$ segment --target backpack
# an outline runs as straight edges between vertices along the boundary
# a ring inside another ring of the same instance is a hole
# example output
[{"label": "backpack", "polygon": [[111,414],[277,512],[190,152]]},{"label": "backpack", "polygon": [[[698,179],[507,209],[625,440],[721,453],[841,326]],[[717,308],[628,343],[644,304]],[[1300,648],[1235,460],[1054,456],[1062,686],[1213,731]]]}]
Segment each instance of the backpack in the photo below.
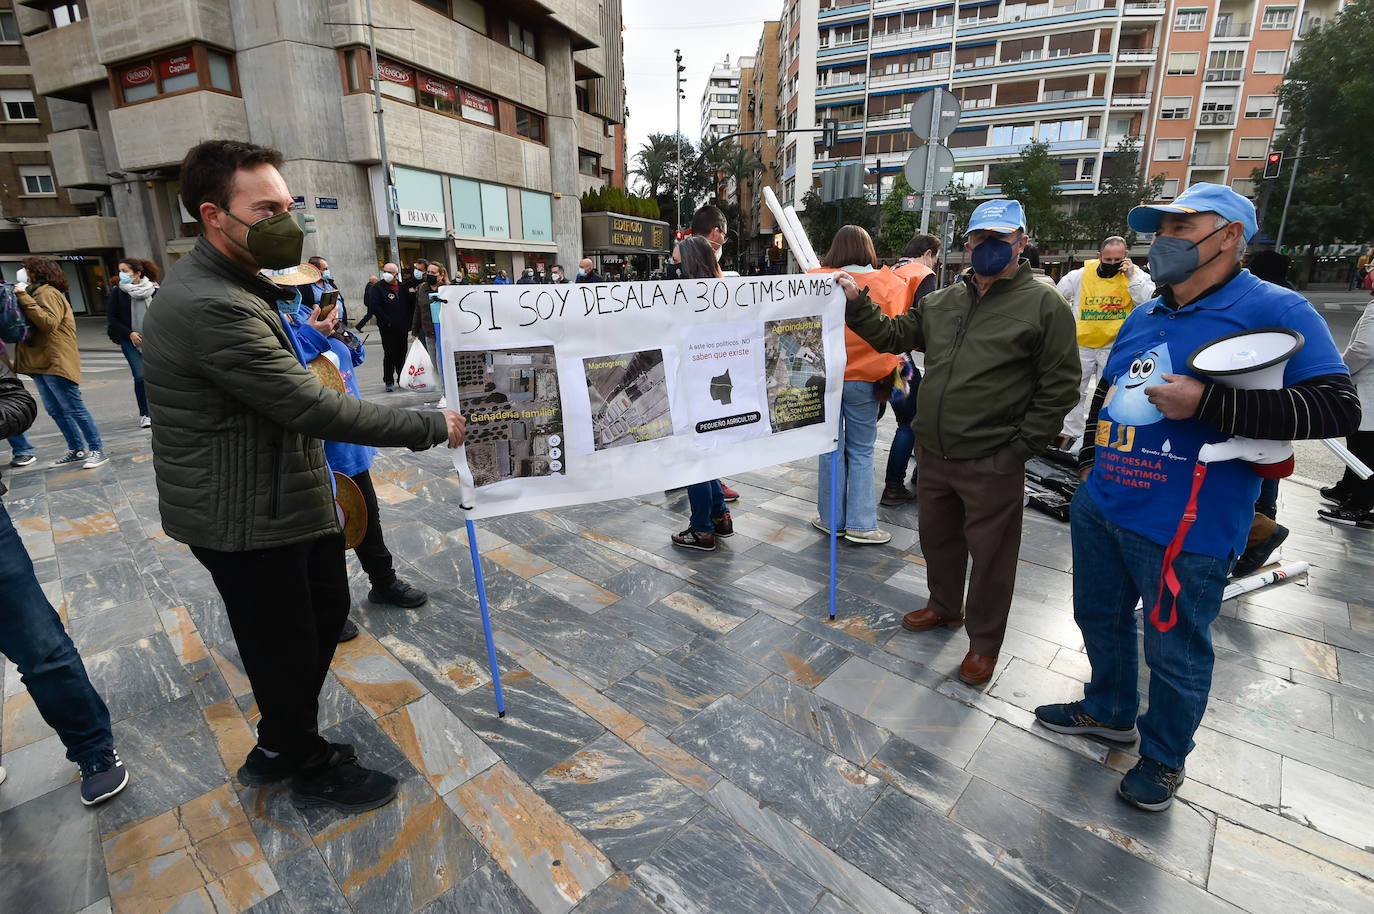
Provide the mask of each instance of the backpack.
[{"label": "backpack", "polygon": [[0,340],[15,344],[27,342],[31,338],[33,329],[18,302],[11,283],[0,283]]}]

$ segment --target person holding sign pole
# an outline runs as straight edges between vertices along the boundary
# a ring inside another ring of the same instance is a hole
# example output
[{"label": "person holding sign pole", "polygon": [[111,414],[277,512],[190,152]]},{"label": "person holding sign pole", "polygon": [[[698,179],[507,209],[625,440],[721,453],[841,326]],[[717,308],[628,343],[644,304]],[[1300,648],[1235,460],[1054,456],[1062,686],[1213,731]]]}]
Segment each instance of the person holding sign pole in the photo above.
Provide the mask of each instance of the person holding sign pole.
[{"label": "person holding sign pole", "polygon": [[[926,374],[919,388],[916,421],[920,547],[926,560],[930,599],[927,607],[905,615],[902,626],[915,632],[966,625],[971,645],[957,675],[971,686],[991,680],[1004,635],[1016,576],[1024,495],[1024,463],[1049,445],[1078,396],[1080,373],[1074,318],[1059,292],[1036,280],[1028,263],[1018,257],[1028,243],[1024,213],[1019,201],[995,200],[982,203],[971,216],[967,244],[973,267],[950,286],[929,295],[904,315],[891,318],[865,296],[847,306],[847,327],[879,352],[898,353],[917,348],[926,352]],[[971,557],[973,564],[965,605],[965,574]]]},{"label": "person holding sign pole", "polygon": [[[670,537],[675,546],[712,552],[716,547],[718,538],[733,536],[732,515],[725,506],[725,492],[719,478],[708,481],[689,485],[687,491],[691,514],[688,529]],[[683,240],[678,247],[681,271],[679,275],[682,279],[721,278],[721,272],[710,245],[704,237],[692,236]]]}]

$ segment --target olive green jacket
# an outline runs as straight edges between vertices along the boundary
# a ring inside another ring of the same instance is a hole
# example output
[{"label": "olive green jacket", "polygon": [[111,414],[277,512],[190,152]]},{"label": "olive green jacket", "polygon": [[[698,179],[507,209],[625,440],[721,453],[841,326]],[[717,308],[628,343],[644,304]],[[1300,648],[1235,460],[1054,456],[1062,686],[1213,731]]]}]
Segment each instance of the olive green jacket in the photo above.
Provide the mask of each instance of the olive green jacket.
[{"label": "olive green jacket", "polygon": [[907,313],[890,319],[864,296],[848,304],[846,320],[848,327],[878,351],[896,353],[917,349],[925,352],[925,374],[919,387],[914,432],[922,448],[955,460],[990,456],[1009,444],[1022,462],[1042,452],[1060,431],[1065,416],[1079,401],[1080,368],[1074,316],[1057,290],[1038,280],[1024,260],[1012,276],[996,280],[980,299],[968,273],[948,287],[927,295]]},{"label": "olive green jacket", "polygon": [[288,293],[233,262],[202,237],[191,252],[173,267],[160,288],[157,307],[149,310],[143,329],[146,388],[152,422],[152,447],[163,529],[172,539],[222,552],[272,548],[339,532],[322,440],[423,449],[448,439],[442,412],[397,409],[366,402],[323,386],[297,359],[274,302]]}]

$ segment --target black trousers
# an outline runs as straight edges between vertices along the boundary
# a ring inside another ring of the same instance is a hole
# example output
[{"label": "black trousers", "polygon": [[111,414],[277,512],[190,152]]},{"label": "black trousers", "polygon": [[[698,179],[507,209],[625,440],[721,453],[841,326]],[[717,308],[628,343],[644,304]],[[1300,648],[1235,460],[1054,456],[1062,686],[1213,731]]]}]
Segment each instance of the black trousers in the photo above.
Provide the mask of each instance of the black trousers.
[{"label": "black trousers", "polygon": [[369,472],[365,471],[351,477],[361,491],[367,509],[367,526],[363,539],[354,550],[359,561],[374,587],[387,588],[396,578],[392,556],[384,542],[375,490]]},{"label": "black trousers", "polygon": [[258,725],[258,745],[302,762],[327,747],[318,732],[318,698],[351,604],[342,533],[296,544],[260,550],[225,552],[192,546],[192,552],[211,575],[225,605],[239,653],[262,717]]},{"label": "black trousers", "polygon": [[383,352],[383,379],[386,384],[401,382],[405,363],[407,347],[407,329],[399,327],[385,327],[379,325]]},{"label": "black trousers", "polygon": [[[1367,480],[1361,480],[1352,470],[1347,467],[1338,485],[1349,493],[1348,506],[1368,511],[1374,510],[1374,475]],[[1349,450],[1366,464],[1374,468],[1374,431],[1355,431],[1345,439]]]}]

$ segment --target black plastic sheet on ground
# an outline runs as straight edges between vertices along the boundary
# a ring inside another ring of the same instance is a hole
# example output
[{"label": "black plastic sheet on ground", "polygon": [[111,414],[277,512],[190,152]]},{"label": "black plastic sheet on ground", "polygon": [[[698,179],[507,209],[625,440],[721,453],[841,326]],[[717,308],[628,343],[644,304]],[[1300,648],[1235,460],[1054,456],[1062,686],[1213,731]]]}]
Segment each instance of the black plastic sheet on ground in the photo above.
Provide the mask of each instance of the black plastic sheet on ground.
[{"label": "black plastic sheet on ground", "polygon": [[1070,516],[1070,503],[1079,484],[1074,455],[1052,449],[1026,463],[1026,488],[1027,506],[1066,523]]}]

